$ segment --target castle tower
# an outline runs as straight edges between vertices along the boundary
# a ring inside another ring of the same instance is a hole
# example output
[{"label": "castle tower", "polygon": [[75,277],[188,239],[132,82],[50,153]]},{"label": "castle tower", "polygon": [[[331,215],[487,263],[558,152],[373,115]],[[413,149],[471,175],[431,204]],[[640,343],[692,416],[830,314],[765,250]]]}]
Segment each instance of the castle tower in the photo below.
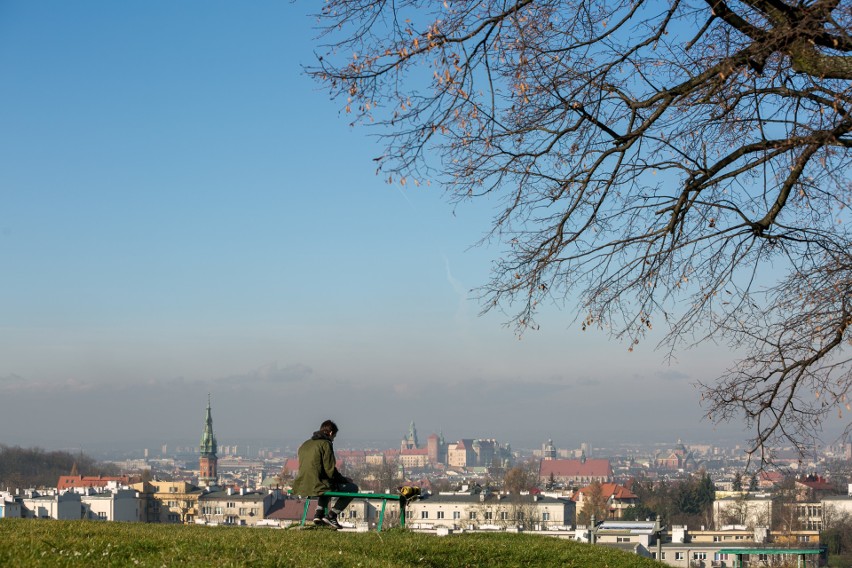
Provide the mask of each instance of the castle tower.
[{"label": "castle tower", "polygon": [[438,435],[433,433],[428,437],[427,442],[427,451],[429,460],[432,465],[439,463],[440,452],[439,439]]},{"label": "castle tower", "polygon": [[217,484],[217,443],[213,432],[212,415],[209,394],[206,415],[206,419],[199,449],[200,457],[200,461],[199,484],[208,486]]},{"label": "castle tower", "polygon": [[419,446],[416,429],[414,422],[412,421],[410,425],[408,433],[405,438],[402,439],[400,449],[403,450],[418,449]]}]

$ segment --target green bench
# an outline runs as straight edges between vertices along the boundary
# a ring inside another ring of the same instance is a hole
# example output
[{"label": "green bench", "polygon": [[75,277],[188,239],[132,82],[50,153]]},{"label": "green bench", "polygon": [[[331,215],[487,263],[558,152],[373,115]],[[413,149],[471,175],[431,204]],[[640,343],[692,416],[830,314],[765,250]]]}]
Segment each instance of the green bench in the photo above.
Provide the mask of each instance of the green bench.
[{"label": "green bench", "polygon": [[[372,500],[381,500],[382,504],[377,525],[377,531],[381,531],[382,529],[387,501],[395,501],[399,502],[400,514],[400,523],[401,527],[405,528],[405,510],[407,499],[401,495],[396,494],[378,493],[354,493],[346,492],[328,491],[323,495],[334,497],[350,497],[355,499]],[[306,497],[303,513],[301,520],[301,526],[305,525],[308,513],[310,501],[318,496]]]}]

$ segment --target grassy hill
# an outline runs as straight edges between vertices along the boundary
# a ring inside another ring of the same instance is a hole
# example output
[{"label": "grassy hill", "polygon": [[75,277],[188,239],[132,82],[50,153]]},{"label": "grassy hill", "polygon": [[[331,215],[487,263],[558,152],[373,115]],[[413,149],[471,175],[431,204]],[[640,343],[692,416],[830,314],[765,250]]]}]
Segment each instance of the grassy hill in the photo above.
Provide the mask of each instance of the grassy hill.
[{"label": "grassy hill", "polygon": [[558,566],[564,568],[660,568],[659,563],[615,550],[547,537],[524,534],[460,534],[441,537],[398,530],[364,533],[342,532],[319,528],[278,530],[265,528],[182,526],[75,521],[0,519],[0,567],[28,566],[96,566],[189,567],[268,566],[373,568],[402,567],[433,568],[515,566]]}]

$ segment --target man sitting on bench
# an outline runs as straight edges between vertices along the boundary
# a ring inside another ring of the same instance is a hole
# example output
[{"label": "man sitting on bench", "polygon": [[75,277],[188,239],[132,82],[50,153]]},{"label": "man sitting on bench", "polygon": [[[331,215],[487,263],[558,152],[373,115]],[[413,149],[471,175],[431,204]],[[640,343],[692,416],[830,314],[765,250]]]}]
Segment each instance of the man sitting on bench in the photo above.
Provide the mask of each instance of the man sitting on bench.
[{"label": "man sitting on bench", "polygon": [[337,497],[333,505],[328,508],[331,497],[323,495],[329,491],[355,493],[359,490],[356,484],[339,472],[336,467],[336,459],[333,448],[333,441],[338,431],[337,425],[332,420],[326,420],[310,439],[304,442],[298,450],[299,470],[293,484],[293,493],[307,498],[318,495],[318,504],[313,521],[316,525],[325,524],[336,529],[342,528],[338,521],[338,516],[351,501],[352,497]]}]

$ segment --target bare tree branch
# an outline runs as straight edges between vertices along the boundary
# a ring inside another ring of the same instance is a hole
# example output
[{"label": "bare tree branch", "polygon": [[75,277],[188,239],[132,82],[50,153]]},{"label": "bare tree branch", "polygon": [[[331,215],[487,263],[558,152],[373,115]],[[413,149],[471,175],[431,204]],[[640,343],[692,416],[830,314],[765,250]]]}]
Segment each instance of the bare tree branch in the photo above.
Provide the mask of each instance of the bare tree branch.
[{"label": "bare tree branch", "polygon": [[491,280],[478,290],[484,310],[505,309],[518,332],[537,328],[536,314],[543,301],[566,300],[580,326],[604,328],[633,348],[659,323],[664,327],[668,355],[704,341],[727,342],[738,357],[727,374],[703,385],[706,414],[714,420],[744,419],[753,430],[752,454],[766,458],[766,446],[784,438],[804,448],[830,412],[843,411],[851,384],[849,359],[850,235],[852,116],[852,0],[674,0],[664,3],[635,0],[493,0],[438,3],[419,0],[328,0],[318,17],[328,44],[310,73],[329,88],[356,122],[378,127],[387,144],[378,168],[392,183],[441,183],[454,205],[489,196],[501,205],[483,239],[504,243]]}]

